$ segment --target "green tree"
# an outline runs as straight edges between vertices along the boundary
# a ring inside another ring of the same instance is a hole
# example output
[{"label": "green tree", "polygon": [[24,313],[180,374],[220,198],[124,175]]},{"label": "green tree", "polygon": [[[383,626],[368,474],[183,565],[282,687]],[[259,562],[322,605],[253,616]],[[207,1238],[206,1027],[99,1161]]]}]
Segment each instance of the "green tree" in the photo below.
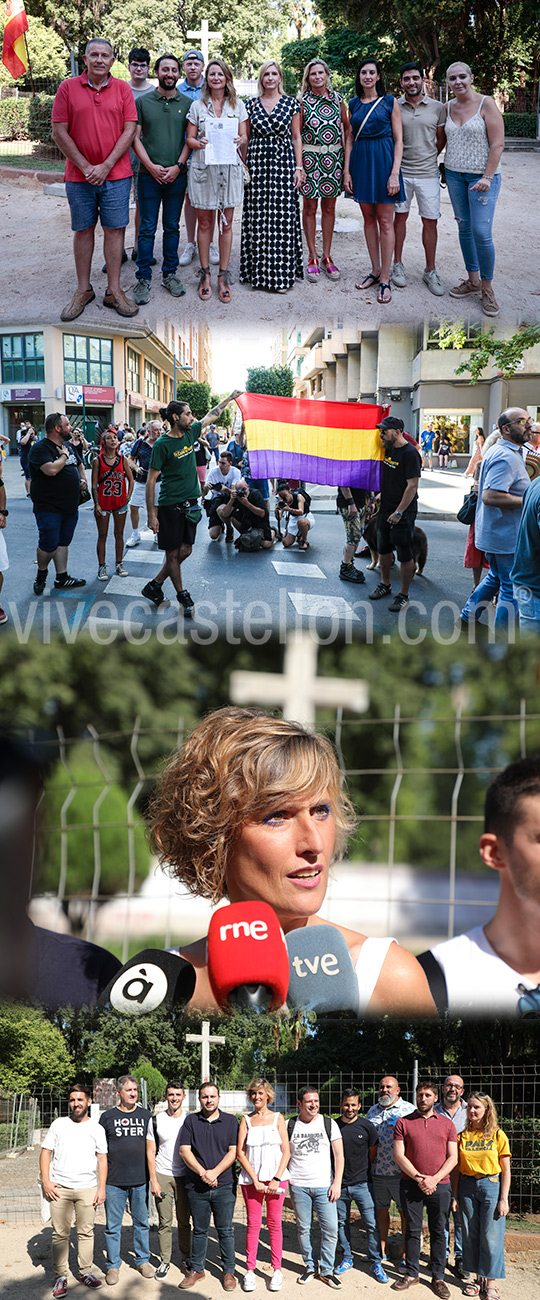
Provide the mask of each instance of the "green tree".
[{"label": "green tree", "polygon": [[540,323],[535,324],[520,327],[510,339],[497,339],[493,337],[493,331],[481,335],[472,356],[460,364],[455,371],[457,375],[469,373],[473,382],[478,382],[484,369],[492,363],[503,379],[508,380],[516,374],[525,353],[540,342]]},{"label": "green tree", "polygon": [[50,1021],[45,1012],[39,1009],[13,1004],[0,1005],[0,1085],[14,1091],[28,1091],[41,1088],[61,1088],[69,1082],[73,1073],[73,1062],[60,1029]]},{"label": "green tree", "polygon": [[196,420],[201,420],[212,407],[214,403],[212,397],[210,387],[207,382],[190,381],[178,381],[176,392],[176,398],[180,401],[187,401]]},{"label": "green tree", "polygon": [[293,373],[289,367],[264,367],[260,366],[247,369],[248,377],[246,387],[247,392],[277,396],[292,397],[294,385]]}]

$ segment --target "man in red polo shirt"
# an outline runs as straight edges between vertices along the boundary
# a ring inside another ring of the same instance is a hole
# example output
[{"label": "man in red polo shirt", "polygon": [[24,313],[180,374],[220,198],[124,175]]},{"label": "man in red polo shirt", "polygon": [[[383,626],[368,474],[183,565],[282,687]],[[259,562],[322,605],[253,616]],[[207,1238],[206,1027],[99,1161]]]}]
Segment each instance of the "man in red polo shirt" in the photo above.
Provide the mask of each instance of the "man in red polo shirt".
[{"label": "man in red polo shirt", "polygon": [[405,1216],[405,1261],[406,1273],[391,1286],[393,1290],[404,1291],[418,1283],[423,1211],[426,1204],[430,1238],[430,1259],[432,1275],[432,1290],[439,1300],[450,1300],[450,1292],[444,1281],[446,1258],[445,1228],[451,1199],[450,1172],[457,1163],[457,1134],[454,1122],[433,1110],[439,1093],[430,1081],[418,1083],[416,1091],[416,1111],[397,1120],[394,1131],[394,1159],[402,1171],[400,1190],[401,1207]]},{"label": "man in red polo shirt", "polygon": [[88,42],[84,55],[85,71],[82,75],[61,82],[52,109],[53,139],[66,158],[65,183],[74,234],[74,252],[78,286],[71,302],[61,313],[61,320],[75,320],[95,297],[90,278],[96,224],[99,216],[104,233],[104,250],[108,281],[103,303],[125,318],[136,315],[139,309],[121,290],[119,280],[124,244],[125,229],[129,221],[129,197],[132,173],[128,149],[134,138],[138,119],[133,95],[128,84],[110,75],[114,54],[110,41],[95,37]]}]

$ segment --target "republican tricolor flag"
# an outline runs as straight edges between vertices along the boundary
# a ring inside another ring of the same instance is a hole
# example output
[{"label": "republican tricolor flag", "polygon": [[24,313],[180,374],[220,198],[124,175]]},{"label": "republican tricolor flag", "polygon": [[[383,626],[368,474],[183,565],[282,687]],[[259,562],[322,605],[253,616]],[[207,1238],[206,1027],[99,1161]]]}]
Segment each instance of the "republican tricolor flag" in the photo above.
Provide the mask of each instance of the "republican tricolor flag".
[{"label": "republican tricolor flag", "polygon": [[287,398],[245,393],[236,399],[244,420],[251,476],[255,478],[274,477],[301,480],[322,485],[358,487],[377,492],[380,488],[382,463],[384,452],[376,427],[389,409],[380,405],[373,405]]},{"label": "republican tricolor flag", "polygon": [[2,63],[15,80],[28,71],[28,62],[24,34],[28,29],[28,23],[23,0],[6,0],[2,56]]}]

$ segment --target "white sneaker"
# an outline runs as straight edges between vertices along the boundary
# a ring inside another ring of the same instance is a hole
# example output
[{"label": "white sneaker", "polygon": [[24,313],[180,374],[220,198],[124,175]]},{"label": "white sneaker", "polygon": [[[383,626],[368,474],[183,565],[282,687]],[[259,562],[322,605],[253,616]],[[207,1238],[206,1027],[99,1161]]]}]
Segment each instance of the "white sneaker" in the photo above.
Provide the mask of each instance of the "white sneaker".
[{"label": "white sneaker", "polygon": [[119,562],[116,566],[115,572],[117,576],[128,576],[128,572],[124,567],[122,562]]},{"label": "white sneaker", "polygon": [[190,264],[195,254],[195,244],[192,242],[188,242],[182,254],[179,259],[179,266],[186,266]]},{"label": "white sneaker", "polygon": [[445,291],[439,276],[436,270],[429,271],[425,270],[423,274],[423,281],[427,286],[431,293],[437,296],[444,296]]},{"label": "white sneaker", "polygon": [[127,541],[125,545],[129,548],[135,547],[139,545],[141,541],[141,537],[139,532],[134,531]]},{"label": "white sneaker", "polygon": [[395,262],[392,268],[390,278],[393,285],[397,287],[404,288],[407,283],[405,270],[402,262]]},{"label": "white sneaker", "polygon": [[283,1282],[283,1276],[281,1270],[275,1270],[269,1284],[269,1290],[273,1292],[277,1292],[281,1289]]},{"label": "white sneaker", "polygon": [[103,581],[108,581],[109,575],[106,564],[101,564],[98,568],[98,580]]},{"label": "white sneaker", "polygon": [[242,1285],[244,1292],[251,1292],[255,1290],[256,1284],[256,1274],[252,1271],[247,1271],[245,1275],[243,1280]]},{"label": "white sneaker", "polygon": [[214,242],[211,242],[209,248],[209,263],[215,265],[220,265],[220,256],[218,248]]}]

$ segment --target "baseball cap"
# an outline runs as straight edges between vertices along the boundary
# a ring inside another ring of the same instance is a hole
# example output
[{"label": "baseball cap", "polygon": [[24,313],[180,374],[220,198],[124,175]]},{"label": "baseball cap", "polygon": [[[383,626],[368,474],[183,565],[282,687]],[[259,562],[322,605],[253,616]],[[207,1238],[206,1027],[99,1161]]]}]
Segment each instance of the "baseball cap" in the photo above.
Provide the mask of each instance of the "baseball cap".
[{"label": "baseball cap", "polygon": [[183,63],[189,58],[197,58],[204,65],[204,58],[203,53],[195,49],[191,49],[186,52],[183,57]]},{"label": "baseball cap", "polygon": [[403,430],[404,426],[404,422],[399,417],[387,416],[378,423],[377,428],[382,430],[389,429],[396,429]]}]

